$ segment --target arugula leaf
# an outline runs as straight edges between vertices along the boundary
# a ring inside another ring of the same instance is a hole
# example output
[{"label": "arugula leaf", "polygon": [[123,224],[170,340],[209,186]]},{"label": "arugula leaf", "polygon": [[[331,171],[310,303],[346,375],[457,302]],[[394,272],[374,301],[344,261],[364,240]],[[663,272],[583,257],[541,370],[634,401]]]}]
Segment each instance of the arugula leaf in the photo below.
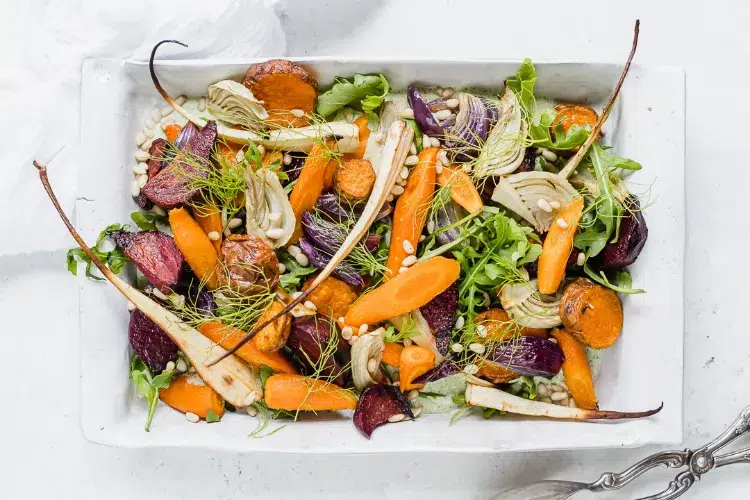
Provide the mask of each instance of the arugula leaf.
[{"label": "arugula leaf", "polygon": [[393,343],[402,342],[405,340],[416,336],[420,333],[416,328],[416,322],[410,315],[409,318],[402,323],[400,330],[397,330],[393,325],[389,325],[386,329],[384,335],[384,341]]},{"label": "arugula leaf", "polygon": [[458,394],[451,397],[453,403],[457,405],[461,406],[466,404],[466,399],[464,394]]},{"label": "arugula leaf", "polygon": [[342,78],[336,78],[333,87],[318,97],[317,112],[324,117],[330,115],[342,107],[349,105],[361,110],[368,115],[368,120],[376,120],[377,116],[374,112],[382,103],[390,91],[390,86],[384,75],[367,75],[355,74],[352,81]]},{"label": "arugula leaf", "polygon": [[131,213],[131,220],[142,230],[156,230],[157,227],[156,223],[168,224],[168,218],[157,214],[153,212],[136,211]]},{"label": "arugula leaf", "polygon": [[273,373],[273,369],[266,365],[262,365],[259,370],[259,373],[262,387],[265,388],[265,385],[267,380]]},{"label": "arugula leaf", "polygon": [[218,422],[222,419],[211,410],[209,409],[206,415],[205,419],[207,423],[213,423]]},{"label": "arugula leaf", "polygon": [[147,420],[144,429],[148,432],[159,401],[159,390],[169,387],[173,377],[174,372],[170,370],[166,370],[154,377],[151,371],[136,354],[131,360],[130,376],[138,394],[147,399],[148,405],[148,409]]},{"label": "arugula leaf", "polygon": [[628,295],[631,294],[640,294],[645,293],[645,290],[632,288],[632,279],[630,275],[627,271],[622,271],[617,274],[618,283],[616,285],[610,281],[604,271],[600,270],[598,274],[588,266],[588,259],[584,265],[584,271],[589,278],[598,283],[617,292]]},{"label": "arugula leaf", "polygon": [[280,287],[286,291],[299,290],[305,277],[316,272],[316,268],[312,266],[302,266],[289,254],[284,250],[279,250],[277,254],[280,262],[283,263],[286,268],[286,272],[280,275]]},{"label": "arugula leaf", "polygon": [[420,397],[424,397],[432,399],[435,399],[439,397],[443,397],[446,395],[440,393],[425,391],[420,391],[419,395]]},{"label": "arugula leaf", "polygon": [[[117,274],[121,272],[124,266],[129,260],[125,255],[122,249],[116,247],[107,252],[101,250],[100,246],[112,231],[123,230],[129,229],[129,225],[123,225],[115,223],[108,226],[99,234],[95,245],[91,247],[92,252],[114,273]],[[104,279],[93,274],[93,270],[95,266],[89,257],[81,248],[77,247],[68,250],[66,256],[66,263],[68,271],[77,276],[78,264],[79,261],[86,264],[86,277],[94,280],[103,281]]]},{"label": "arugula leaf", "polygon": [[515,92],[520,103],[527,117],[533,117],[534,97],[534,88],[536,80],[536,74],[534,66],[530,59],[526,58],[522,63],[517,72],[516,77],[506,79],[506,87]]},{"label": "arugula leaf", "polygon": [[523,396],[521,396],[527,399],[535,400],[537,396],[537,392],[536,385],[532,377],[526,376],[522,376],[521,379],[524,385]]},{"label": "arugula leaf", "polygon": [[584,144],[591,132],[590,127],[582,127],[576,124],[572,125],[567,132],[564,131],[562,125],[558,124],[554,129],[554,139],[552,138],[551,127],[557,115],[557,111],[553,109],[547,109],[532,121],[529,126],[529,134],[536,147],[544,147],[554,150],[571,150]]}]

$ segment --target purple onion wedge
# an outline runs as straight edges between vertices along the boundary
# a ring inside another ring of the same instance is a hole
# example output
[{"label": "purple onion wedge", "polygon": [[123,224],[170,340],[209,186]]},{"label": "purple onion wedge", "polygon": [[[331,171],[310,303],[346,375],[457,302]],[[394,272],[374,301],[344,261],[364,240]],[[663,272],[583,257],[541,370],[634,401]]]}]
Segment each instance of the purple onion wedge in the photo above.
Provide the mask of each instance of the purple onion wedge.
[{"label": "purple onion wedge", "polygon": [[601,269],[617,269],[626,267],[634,263],[640,254],[646,242],[648,235],[648,229],[637,198],[631,196],[625,200],[626,213],[620,223],[619,237],[616,242],[607,244],[601,253],[599,261]]},{"label": "purple onion wedge", "polygon": [[506,368],[522,375],[548,377],[553,377],[559,373],[564,360],[564,354],[557,344],[549,340],[531,336],[522,336],[511,341],[498,345],[488,360],[499,364]]},{"label": "purple onion wedge", "polygon": [[409,401],[395,386],[376,384],[365,389],[360,396],[353,418],[355,427],[369,439],[376,428],[387,423],[393,416],[402,415],[401,421],[405,418],[413,419],[414,417]]},{"label": "purple onion wedge", "polygon": [[169,289],[178,283],[184,260],[172,237],[159,231],[145,231],[134,233],[123,231],[114,231],[110,234],[115,243],[134,264],[147,279],[151,283],[163,293],[169,293]]},{"label": "purple onion wedge", "polygon": [[436,340],[436,346],[439,352],[444,356],[447,354],[451,338],[451,334],[455,321],[455,317],[458,301],[458,284],[455,282],[444,291],[439,294],[426,304],[420,308],[420,312],[428,324]]},{"label": "purple onion wedge", "polygon": [[323,316],[305,316],[298,318],[293,318],[290,334],[285,345],[291,350],[306,375],[311,375],[317,370],[321,378],[341,386],[346,383],[347,373],[346,367],[349,363],[349,345],[341,337],[334,322]]},{"label": "purple onion wedge", "polygon": [[[342,204],[340,199],[335,193],[325,193],[317,199],[315,207],[335,221],[354,220],[358,219],[362,212],[364,205],[360,204],[352,206],[347,204]],[[387,202],[382,206],[375,219],[376,221],[387,217],[392,211],[392,206]]]},{"label": "purple onion wedge", "polygon": [[444,135],[444,130],[433,116],[431,111],[418,90],[414,85],[409,85],[407,92],[407,98],[409,105],[414,112],[414,118],[421,131],[427,135],[440,138]]},{"label": "purple onion wedge", "polygon": [[484,100],[466,92],[461,92],[458,97],[459,101],[459,112],[456,118],[456,122],[451,130],[446,144],[453,152],[453,161],[464,162],[477,156],[483,143],[487,138],[490,128],[490,116]]},{"label": "purple onion wedge", "polygon": [[442,379],[460,372],[461,369],[453,360],[446,358],[436,367],[435,367],[426,373],[416,378],[413,383],[416,384],[423,384]]},{"label": "purple onion wedge", "polygon": [[[332,274],[348,284],[361,289],[365,285],[363,277],[359,273],[353,266],[344,260],[334,270]],[[304,237],[299,240],[300,247],[309,260],[312,265],[318,269],[324,269],[326,265],[330,262],[331,257],[323,253],[315,247],[311,241]]]}]

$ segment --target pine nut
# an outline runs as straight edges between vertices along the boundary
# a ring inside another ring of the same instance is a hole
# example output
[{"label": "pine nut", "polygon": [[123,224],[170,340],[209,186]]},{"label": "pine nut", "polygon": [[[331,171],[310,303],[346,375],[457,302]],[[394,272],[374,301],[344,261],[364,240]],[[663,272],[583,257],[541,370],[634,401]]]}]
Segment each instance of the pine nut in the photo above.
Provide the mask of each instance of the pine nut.
[{"label": "pine nut", "polygon": [[419,397],[419,391],[415,389],[411,390],[410,390],[407,395],[407,399],[411,401]]},{"label": "pine nut", "polygon": [[243,161],[245,156],[244,152],[241,150],[239,150],[235,155],[235,161],[238,163]]},{"label": "pine nut", "polygon": [[142,144],[141,143],[141,148],[143,151],[147,151],[149,150],[151,146],[153,141],[151,140],[147,140],[147,141]]},{"label": "pine nut", "polygon": [[566,398],[560,401],[559,400],[559,404],[562,406],[566,406],[566,408],[569,404],[569,397],[566,397]]},{"label": "pine nut", "polygon": [[544,403],[551,404],[552,404],[552,400],[548,397],[541,397],[543,398],[539,398],[539,401]]},{"label": "pine nut", "polygon": [[559,218],[556,220],[556,224],[559,228],[563,229],[567,229],[568,228],[568,224],[563,218]]},{"label": "pine nut", "polygon": [[552,208],[556,210],[559,210],[561,207],[560,203],[557,201],[550,201],[549,203]]},{"label": "pine nut", "polygon": [[401,116],[402,118],[407,119],[414,119],[414,112],[412,108],[406,108],[406,109],[402,111]]},{"label": "pine nut", "polygon": [[249,406],[253,404],[259,399],[258,395],[255,391],[251,391],[246,397],[244,400],[244,404],[245,406]]},{"label": "pine nut", "polygon": [[464,372],[469,375],[473,375],[477,373],[479,370],[478,366],[474,364],[470,364],[463,368]]},{"label": "pine nut", "polygon": [[191,412],[187,412],[185,415],[188,422],[193,423],[197,423],[201,420],[200,419],[197,415]]},{"label": "pine nut", "polygon": [[137,133],[135,139],[137,145],[140,146],[145,143],[147,139],[146,135],[142,132]]},{"label": "pine nut", "polygon": [[317,306],[313,303],[310,301],[308,300],[304,302],[304,306],[309,309],[313,311],[317,311]]},{"label": "pine nut", "polygon": [[345,326],[341,331],[341,335],[344,340],[350,340],[352,337],[353,333],[353,329],[349,326]]},{"label": "pine nut", "polygon": [[404,193],[405,190],[403,186],[398,185],[394,185],[392,189],[391,188],[391,193],[395,196],[399,196]]},{"label": "pine nut", "polygon": [[154,124],[158,123],[161,121],[162,115],[161,110],[158,108],[153,108],[151,114],[151,120],[153,123],[150,128],[153,128]]},{"label": "pine nut", "polygon": [[148,176],[144,174],[142,175],[140,175],[137,177],[139,188],[142,188],[147,184],[148,180]]},{"label": "pine nut", "polygon": [[563,392],[564,390],[560,385],[556,384],[550,384],[550,388],[552,392]]},{"label": "pine nut", "polygon": [[386,198],[386,199],[388,202],[392,202],[394,199],[394,195],[390,193],[389,193]]},{"label": "pine nut", "polygon": [[413,265],[417,262],[417,257],[414,255],[409,255],[403,259],[402,264],[403,266],[408,267],[412,266]]},{"label": "pine nut", "polygon": [[148,153],[141,150],[137,150],[135,154],[135,159],[139,162],[144,162],[148,160],[149,160],[150,156]]},{"label": "pine nut", "polygon": [[405,266],[401,266],[398,271],[399,274],[402,274],[408,271],[409,269],[409,268]]},{"label": "pine nut", "polygon": [[140,162],[139,161],[132,169],[133,173],[137,175],[147,174],[147,167],[146,163]]},{"label": "pine nut", "polygon": [[562,400],[567,398],[568,394],[564,392],[555,392],[550,395],[550,399],[553,401],[562,401]]},{"label": "pine nut", "polygon": [[462,329],[465,323],[465,319],[463,316],[459,316],[456,321],[455,324],[455,329]]},{"label": "pine nut", "polygon": [[181,359],[180,358],[176,364],[176,370],[179,372],[183,372],[183,373],[187,371],[187,366],[184,360]]},{"label": "pine nut", "polygon": [[131,184],[131,194],[134,198],[139,196],[140,192],[140,188],[139,184],[137,180],[133,180]]},{"label": "pine nut", "polygon": [[221,237],[221,235],[216,231],[210,231],[207,235],[208,239],[212,241],[218,241]]},{"label": "pine nut", "polygon": [[451,345],[451,350],[456,353],[459,353],[463,351],[464,349],[463,345],[459,343],[455,343]]},{"label": "pine nut", "polygon": [[257,415],[258,411],[254,406],[247,406],[246,409],[247,414],[252,417],[254,417]]},{"label": "pine nut", "polygon": [[410,166],[415,165],[417,164],[419,160],[418,156],[414,155],[411,155],[407,157],[405,161],[405,165]]},{"label": "pine nut", "polygon": [[279,212],[271,212],[268,216],[268,220],[271,222],[275,223],[280,221],[282,216],[283,215]]},{"label": "pine nut", "polygon": [[442,121],[446,119],[452,115],[451,111],[447,109],[444,109],[433,113],[434,118],[439,121]]},{"label": "pine nut", "polygon": [[198,104],[198,108],[197,108],[199,112],[202,112],[206,110],[206,99],[205,97],[201,97],[199,100]]},{"label": "pine nut", "polygon": [[423,409],[420,405],[419,407],[414,407],[412,410],[413,417],[416,418],[422,413]]},{"label": "pine nut", "polygon": [[541,148],[541,153],[542,155],[545,159],[546,160],[550,162],[555,162],[557,159],[557,154],[550,150],[546,148]]},{"label": "pine nut", "polygon": [[165,367],[165,371],[174,371],[175,367],[175,363],[173,361],[169,361],[166,365]]},{"label": "pine nut", "polygon": [[405,419],[405,414],[401,413],[398,413],[388,418],[388,422],[392,423],[396,423],[401,421]]},{"label": "pine nut", "polygon": [[580,252],[577,257],[576,262],[576,264],[580,267],[582,267],[585,263],[585,254],[582,252]]},{"label": "pine nut", "polygon": [[295,260],[300,264],[300,265],[305,266],[309,265],[309,259],[305,254],[301,253],[294,255]]},{"label": "pine nut", "polygon": [[146,136],[146,137],[150,139],[154,137],[154,133],[152,129],[144,129],[144,131],[143,131]]},{"label": "pine nut", "polygon": [[571,408],[577,408],[577,406],[573,398],[570,398],[569,401],[568,406]]},{"label": "pine nut", "polygon": [[483,338],[487,337],[488,333],[487,329],[485,325],[480,324],[476,326],[476,331],[479,336]]},{"label": "pine nut", "polygon": [[477,343],[472,343],[469,345],[469,349],[474,352],[480,355],[484,354],[485,352],[485,347],[483,344]]},{"label": "pine nut", "polygon": [[291,155],[287,154],[284,154],[282,160],[284,165],[290,165],[292,161],[292,159]]},{"label": "pine nut", "polygon": [[358,335],[363,335],[367,333],[368,331],[369,325],[365,323],[360,326],[358,330]]},{"label": "pine nut", "polygon": [[391,232],[389,231],[387,231],[384,237],[385,243],[389,246],[390,246],[391,238]]},{"label": "pine nut", "polygon": [[161,109],[160,113],[162,117],[166,117],[170,115],[174,110],[171,106],[170,107],[166,107]]},{"label": "pine nut", "polygon": [[285,231],[281,228],[272,228],[274,229],[269,229],[266,233],[267,237],[271,239],[278,239],[282,237]]},{"label": "pine nut", "polygon": [[445,103],[447,107],[453,109],[458,108],[459,104],[459,100],[455,98],[449,98]]},{"label": "pine nut", "polygon": [[443,149],[441,149],[438,154],[437,158],[442,165],[449,166],[450,162],[447,155],[447,151]]},{"label": "pine nut", "polygon": [[181,106],[187,101],[187,96],[183,95],[179,95],[175,100],[176,103]]},{"label": "pine nut", "polygon": [[548,201],[543,198],[540,198],[537,203],[538,207],[545,212],[550,213],[553,211],[552,207]]},{"label": "pine nut", "polygon": [[411,242],[407,241],[409,240],[404,240],[402,244],[402,247],[405,252],[410,255],[415,253],[415,249]]},{"label": "pine nut", "polygon": [[543,397],[548,395],[549,393],[549,389],[546,384],[541,383],[537,386],[536,390],[538,395]]},{"label": "pine nut", "polygon": [[288,253],[293,256],[295,256],[302,252],[301,251],[300,248],[295,245],[289,245],[287,249]]},{"label": "pine nut", "polygon": [[413,341],[411,339],[407,338],[408,339],[404,339],[403,343],[405,347],[409,347],[409,346],[413,345]]},{"label": "pine nut", "polygon": [[229,229],[233,229],[237,228],[241,226],[243,222],[242,219],[238,218],[233,218],[228,222],[227,226]]},{"label": "pine nut", "polygon": [[153,129],[155,125],[155,122],[150,119],[146,119],[144,122],[144,128],[147,129]]},{"label": "pine nut", "polygon": [[451,98],[454,94],[454,89],[449,87],[450,88],[445,88],[442,93],[442,97],[446,99],[447,99]]},{"label": "pine nut", "polygon": [[132,311],[136,309],[136,305],[129,301],[128,300],[127,309],[128,311]]},{"label": "pine nut", "polygon": [[279,262],[277,267],[279,272],[279,274],[284,274],[286,271],[286,267],[283,263]]},{"label": "pine nut", "polygon": [[405,165],[400,172],[400,177],[403,179],[407,179],[409,175],[409,170]]},{"label": "pine nut", "polygon": [[381,145],[385,142],[385,134],[382,132],[377,132],[379,133],[375,136],[375,140],[376,144]]},{"label": "pine nut", "polygon": [[168,214],[167,213],[163,207],[156,205],[155,204],[152,210],[155,214],[162,216],[166,216]]},{"label": "pine nut", "polygon": [[557,342],[558,344],[557,339],[551,337],[551,338],[548,339],[549,341],[554,343],[557,344]]},{"label": "pine nut", "polygon": [[299,109],[292,109],[290,112],[292,115],[298,118],[300,118],[304,117],[305,113],[303,110]]},{"label": "pine nut", "polygon": [[410,148],[409,151],[411,155],[416,155],[418,152],[415,144],[413,142],[410,144]]},{"label": "pine nut", "polygon": [[378,361],[374,358],[370,358],[367,364],[367,368],[369,373],[374,374],[377,372],[378,368]]},{"label": "pine nut", "polygon": [[256,146],[256,148],[262,157],[263,156],[264,156],[266,152],[265,147],[261,144],[260,144]]}]

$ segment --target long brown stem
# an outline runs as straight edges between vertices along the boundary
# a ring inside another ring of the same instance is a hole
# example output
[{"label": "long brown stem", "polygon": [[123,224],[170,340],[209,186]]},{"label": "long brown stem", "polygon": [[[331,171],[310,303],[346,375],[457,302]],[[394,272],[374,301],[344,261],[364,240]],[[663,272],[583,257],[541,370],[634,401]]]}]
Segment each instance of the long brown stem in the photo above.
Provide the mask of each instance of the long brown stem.
[{"label": "long brown stem", "polygon": [[636,52],[639,33],[640,20],[636,20],[634,30],[634,36],[631,51],[619,80],[610,99],[602,112],[601,116],[595,125],[586,141],[560,172],[559,175],[565,178],[569,177],[575,170],[578,166],[592,144],[597,140],[602,127],[609,115],[618,96],[631,65],[633,59]]}]

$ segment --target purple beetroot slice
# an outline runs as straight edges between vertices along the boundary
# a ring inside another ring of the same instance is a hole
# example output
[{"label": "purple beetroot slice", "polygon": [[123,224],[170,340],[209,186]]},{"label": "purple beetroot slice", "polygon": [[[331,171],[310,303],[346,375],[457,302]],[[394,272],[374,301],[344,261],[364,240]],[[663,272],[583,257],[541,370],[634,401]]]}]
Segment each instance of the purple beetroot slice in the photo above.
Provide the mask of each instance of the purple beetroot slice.
[{"label": "purple beetroot slice", "polygon": [[135,352],[154,374],[162,373],[169,361],[176,361],[178,356],[178,347],[157,324],[140,311],[136,309],[131,313],[128,331],[129,342]]},{"label": "purple beetroot slice", "polygon": [[146,161],[148,178],[150,179],[156,176],[166,165],[164,161],[165,152],[167,141],[162,138],[156,138],[153,142],[148,151],[148,153],[151,158]]},{"label": "purple beetroot slice", "polygon": [[132,261],[147,280],[162,292],[167,293],[179,280],[184,260],[172,237],[159,231],[145,231],[134,233],[123,231],[112,231],[111,236],[117,246],[123,249],[126,256]]},{"label": "purple beetroot slice", "polygon": [[[170,209],[184,204],[191,200],[198,190],[190,187],[185,174],[206,177],[207,171],[197,171],[195,166],[183,161],[178,157],[174,159],[154,177],[149,179],[142,191],[151,201],[160,206]],[[194,162],[205,162],[205,169],[210,168],[209,157],[217,136],[217,127],[215,121],[209,121],[202,129],[189,140],[182,152],[191,155]]]},{"label": "purple beetroot slice", "polygon": [[387,423],[390,418],[397,414],[401,414],[410,419],[414,418],[410,404],[406,397],[396,387],[382,384],[376,384],[365,389],[360,396],[353,418],[355,427],[359,430],[369,439],[376,428]]},{"label": "purple beetroot slice", "polygon": [[461,371],[457,364],[452,359],[444,359],[439,365],[426,373],[416,378],[413,383],[416,384],[424,384],[445,378]]},{"label": "purple beetroot slice", "polygon": [[614,243],[608,243],[601,253],[599,261],[601,269],[618,269],[626,267],[634,263],[640,254],[646,242],[648,235],[648,229],[637,198],[631,196],[624,202],[628,212],[621,221],[618,240]]},{"label": "purple beetroot slice", "polygon": [[[349,346],[337,332],[335,323],[323,316],[303,316],[292,320],[291,332],[287,340],[286,345],[292,352],[300,365],[304,374],[311,375],[318,369],[321,376],[334,383],[341,386],[345,384],[347,376],[347,371],[344,367],[348,365],[350,359]],[[332,334],[336,335],[338,344],[332,356],[326,354],[332,352],[328,347],[330,343]]]},{"label": "purple beetroot slice", "polygon": [[449,345],[451,340],[451,333],[454,325],[458,299],[458,287],[455,281],[451,286],[420,308],[420,312],[425,319],[436,339],[436,346],[439,352],[443,355],[447,354]]}]

